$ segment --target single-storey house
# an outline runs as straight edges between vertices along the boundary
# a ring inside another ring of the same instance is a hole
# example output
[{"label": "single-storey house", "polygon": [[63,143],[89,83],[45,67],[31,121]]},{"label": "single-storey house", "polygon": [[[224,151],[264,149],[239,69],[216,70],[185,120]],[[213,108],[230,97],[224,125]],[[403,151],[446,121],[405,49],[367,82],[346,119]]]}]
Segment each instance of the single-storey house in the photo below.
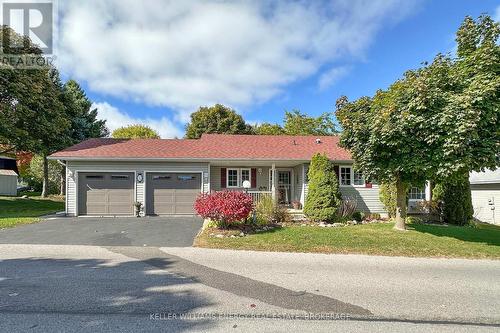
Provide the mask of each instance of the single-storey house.
[{"label": "single-storey house", "polygon": [[356,197],[359,211],[385,214],[384,208],[379,199],[378,185],[366,182],[363,174],[353,169],[353,163],[350,153],[339,146],[339,136],[273,136],[205,134],[199,139],[115,139],[107,138],[91,139],[53,154],[48,158],[59,160],[66,165],[66,213],[71,216],[90,215],[97,216],[134,215],[134,202],[142,202],[144,215],[194,214],[193,205],[198,193],[225,190],[244,191],[243,182],[248,181],[251,185],[247,192],[256,200],[262,195],[270,195],[284,205],[298,200],[303,206],[308,190],[307,173],[312,156],[316,153],[325,153],[333,163],[338,176],[341,193],[345,196]]},{"label": "single-storey house", "polygon": [[495,207],[500,207],[500,169],[495,170],[487,170],[483,172],[473,172],[470,174],[470,178],[472,202],[474,210],[474,218],[483,222],[498,224],[500,224],[500,208],[498,211]]},{"label": "single-storey house", "polygon": [[15,158],[0,156],[0,195],[6,195],[13,196],[17,195],[18,171]]}]

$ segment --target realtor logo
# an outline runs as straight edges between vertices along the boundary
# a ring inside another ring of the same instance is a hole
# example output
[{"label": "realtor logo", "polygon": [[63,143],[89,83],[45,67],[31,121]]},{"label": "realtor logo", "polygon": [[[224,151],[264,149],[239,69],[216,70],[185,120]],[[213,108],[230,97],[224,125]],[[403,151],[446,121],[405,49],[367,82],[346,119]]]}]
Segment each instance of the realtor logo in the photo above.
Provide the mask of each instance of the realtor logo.
[{"label": "realtor logo", "polygon": [[[12,2],[4,0],[0,0],[2,4],[2,13],[3,24],[8,26],[18,33],[22,35],[30,38],[33,43],[38,45],[44,54],[48,55],[53,53],[53,22],[54,18],[53,9],[53,3],[45,1],[17,2]],[[3,47],[13,51],[23,46],[16,44],[15,40],[10,38],[9,34],[4,30],[3,42]]]}]

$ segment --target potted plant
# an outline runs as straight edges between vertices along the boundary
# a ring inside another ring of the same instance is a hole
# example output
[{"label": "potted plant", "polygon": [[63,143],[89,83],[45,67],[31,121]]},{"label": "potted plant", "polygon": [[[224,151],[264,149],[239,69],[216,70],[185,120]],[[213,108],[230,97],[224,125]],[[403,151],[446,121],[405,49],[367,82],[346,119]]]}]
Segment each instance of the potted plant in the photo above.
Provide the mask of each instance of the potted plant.
[{"label": "potted plant", "polygon": [[140,217],[140,213],[142,209],[142,203],[140,202],[135,202],[134,204],[136,217]]},{"label": "potted plant", "polygon": [[302,207],[302,205],[300,201],[292,201],[292,205],[293,209],[300,210]]}]

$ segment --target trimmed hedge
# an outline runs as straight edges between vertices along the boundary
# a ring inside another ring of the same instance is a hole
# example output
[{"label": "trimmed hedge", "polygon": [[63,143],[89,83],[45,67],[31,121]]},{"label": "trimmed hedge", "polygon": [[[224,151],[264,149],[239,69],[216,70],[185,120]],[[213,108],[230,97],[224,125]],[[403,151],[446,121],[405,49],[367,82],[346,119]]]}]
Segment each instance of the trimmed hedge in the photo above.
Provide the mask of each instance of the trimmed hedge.
[{"label": "trimmed hedge", "polygon": [[449,180],[436,184],[433,190],[433,199],[442,202],[442,211],[445,222],[450,224],[459,225],[466,225],[473,219],[473,210],[470,185],[468,174],[466,174],[455,180]]},{"label": "trimmed hedge", "polygon": [[312,159],[308,174],[309,180],[308,193],[304,207],[304,213],[313,221],[318,221],[331,222],[335,221],[337,209],[341,203],[341,198],[337,177],[332,164],[325,154],[315,154]]}]

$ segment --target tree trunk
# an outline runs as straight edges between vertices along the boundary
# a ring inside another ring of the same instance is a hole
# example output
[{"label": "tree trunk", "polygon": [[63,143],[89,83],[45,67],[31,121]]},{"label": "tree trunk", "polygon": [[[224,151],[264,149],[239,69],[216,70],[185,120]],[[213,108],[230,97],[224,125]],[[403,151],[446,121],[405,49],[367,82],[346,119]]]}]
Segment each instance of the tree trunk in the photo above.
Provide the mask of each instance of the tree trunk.
[{"label": "tree trunk", "polygon": [[48,184],[49,180],[48,169],[48,164],[47,155],[44,154],[43,157],[43,181],[41,197],[46,198],[48,195]]},{"label": "tree trunk", "polygon": [[396,201],[396,221],[394,229],[399,230],[405,230],[405,223],[407,207],[406,202],[406,188],[400,177],[398,175],[396,183],[397,194]]},{"label": "tree trunk", "polygon": [[66,181],[66,167],[64,166],[63,165],[60,176],[61,177],[60,188],[60,195],[63,196],[67,193],[65,193]]}]

